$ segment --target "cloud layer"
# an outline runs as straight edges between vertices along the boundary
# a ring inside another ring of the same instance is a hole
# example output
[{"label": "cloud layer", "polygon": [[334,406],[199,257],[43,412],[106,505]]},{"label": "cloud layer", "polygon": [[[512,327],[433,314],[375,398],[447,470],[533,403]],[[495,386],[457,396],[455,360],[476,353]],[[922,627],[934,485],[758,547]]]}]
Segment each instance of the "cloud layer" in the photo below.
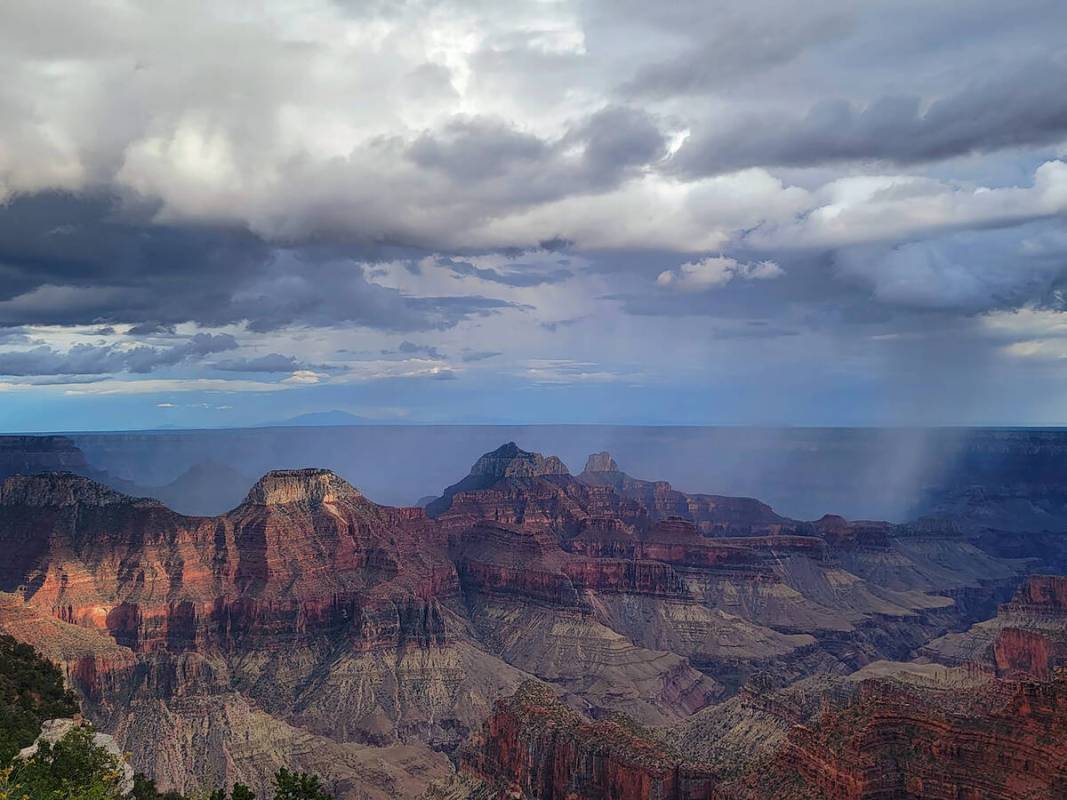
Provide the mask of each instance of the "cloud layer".
[{"label": "cloud layer", "polygon": [[[0,390],[24,397],[149,395],[152,409],[179,410],[166,393],[235,391],[301,399],[301,410],[315,410],[333,392],[366,392],[378,407],[424,406],[423,416],[451,420],[517,402],[510,392],[580,387],[609,411],[623,401],[606,386],[626,384],[635,400],[617,419],[638,420],[664,406],[657,389],[718,397],[748,381],[755,396],[787,374],[818,376],[867,409],[872,396],[911,395],[878,413],[908,422],[960,408],[956,398],[899,376],[970,368],[971,397],[1007,378],[1054,395],[1059,385],[1046,367],[1062,353],[1067,273],[1067,6],[1054,0],[948,2],[827,0],[685,0],[658,7],[630,0],[483,3],[465,0],[376,4],[322,1],[241,5],[14,0],[0,15]],[[715,419],[716,405],[695,400],[691,418]],[[1030,420],[1048,414],[1034,402],[1021,414]],[[1001,413],[993,398],[974,417]]]}]

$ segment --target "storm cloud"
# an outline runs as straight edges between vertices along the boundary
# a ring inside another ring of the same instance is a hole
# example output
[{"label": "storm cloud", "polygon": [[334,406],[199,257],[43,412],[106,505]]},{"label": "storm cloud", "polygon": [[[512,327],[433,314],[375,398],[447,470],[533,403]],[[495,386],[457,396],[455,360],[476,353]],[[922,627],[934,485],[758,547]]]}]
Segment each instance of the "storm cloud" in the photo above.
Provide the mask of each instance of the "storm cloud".
[{"label": "storm cloud", "polygon": [[353,324],[398,331],[445,329],[468,317],[483,315],[508,306],[508,302],[480,296],[411,298],[367,280],[365,264],[386,257],[384,247],[350,247],[346,258],[336,250],[282,248],[230,226],[184,226],[153,223],[143,209],[131,208],[114,196],[75,197],[64,193],[43,193],[16,197],[0,210],[0,326],[134,323],[133,334],[150,333],[185,321],[211,327],[243,322],[253,331],[267,331],[294,324],[332,325]]},{"label": "storm cloud", "polygon": [[[1010,412],[1026,419],[1050,418],[1038,399],[1067,389],[1047,366],[1067,348],[1067,50],[1067,5],[1054,1],[931,3],[920,0],[749,0],[499,2],[265,3],[246,9],[167,3],[69,3],[14,0],[0,15],[0,390],[30,417],[41,399],[143,394],[147,407],[230,407],[233,403],[171,403],[166,392],[239,391],[276,397],[260,415],[267,421],[362,399],[408,420],[485,421],[524,407],[569,422],[574,406],[641,422],[673,407],[706,422],[725,409],[822,421],[832,391],[896,421],[929,420],[973,401],[975,420],[1002,414],[982,392],[990,384],[1033,388]],[[825,388],[784,409],[773,405],[782,385]],[[934,391],[947,374],[954,392]]]},{"label": "storm cloud", "polygon": [[163,367],[173,366],[189,360],[234,349],[239,345],[231,335],[199,333],[180,343],[165,347],[153,347],[142,345],[126,348],[110,345],[76,344],[64,353],[45,345],[39,345],[25,350],[0,352],[0,375],[19,376],[60,375],[98,375],[120,372],[147,373]]},{"label": "storm cloud", "polygon": [[816,104],[800,117],[790,110],[744,115],[721,126],[704,125],[689,138],[673,159],[673,168],[689,176],[724,173],[752,166],[814,166],[843,161],[882,161],[906,165],[1018,147],[1056,144],[1067,136],[1067,96],[1062,89],[1067,81],[1067,59],[1060,57],[1027,64],[930,101],[918,94],[883,95],[861,106],[844,99],[827,99]]}]

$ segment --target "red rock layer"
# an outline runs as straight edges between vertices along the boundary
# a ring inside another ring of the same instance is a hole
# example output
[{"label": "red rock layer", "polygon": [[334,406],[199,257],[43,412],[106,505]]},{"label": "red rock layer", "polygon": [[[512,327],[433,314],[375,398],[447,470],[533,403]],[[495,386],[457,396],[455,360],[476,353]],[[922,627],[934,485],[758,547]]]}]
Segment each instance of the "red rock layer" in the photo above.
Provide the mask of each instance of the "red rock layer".
[{"label": "red rock layer", "polygon": [[1053,646],[1048,637],[1036,632],[1015,628],[1004,628],[999,632],[994,644],[994,656],[998,675],[1010,677],[1028,677],[1040,680],[1046,680],[1050,678],[1053,662]]},{"label": "red rock layer", "polygon": [[0,569],[0,590],[20,591],[27,602],[65,622],[92,628],[137,652],[196,650],[212,644],[232,649],[255,641],[281,647],[294,638],[345,627],[360,648],[395,644],[397,638],[432,641],[441,637],[439,603],[458,594],[458,579],[435,528],[419,509],[393,509],[376,506],[334,475],[323,471],[273,472],[255,486],[243,506],[220,518],[183,517],[154,502],[130,499],[76,475],[13,477],[0,486],[6,524],[5,543],[13,554]]},{"label": "red rock layer", "polygon": [[800,524],[774,513],[769,506],[755,499],[704,494],[688,494],[675,490],[667,481],[648,481],[634,478],[621,471],[608,453],[598,453],[590,456],[579,479],[590,485],[610,487],[623,497],[635,501],[648,510],[652,519],[665,519],[669,517],[683,517],[692,521],[704,535],[740,536],[774,534],[793,531]]},{"label": "red rock layer", "polygon": [[1028,578],[1007,607],[1011,610],[1027,611],[1054,616],[1067,615],[1067,576],[1037,575]]},{"label": "red rock layer", "polygon": [[619,497],[608,487],[588,486],[569,476],[547,476],[528,478],[503,478],[485,488],[458,492],[451,496],[449,508],[436,514],[436,520],[448,530],[461,530],[483,519],[539,530],[574,533],[591,517],[613,517],[631,525],[642,525],[647,515],[644,509],[636,503]]},{"label": "red rock layer", "polygon": [[562,704],[548,687],[531,682],[522,685],[513,697],[498,701],[480,737],[475,737],[462,753],[461,768],[508,792],[543,800],[578,800],[608,798],[615,800],[706,800],[711,797],[716,776],[708,769],[685,763],[645,732],[625,720],[591,722]]},{"label": "red rock layer", "polygon": [[457,564],[463,586],[469,590],[493,594],[512,595],[562,606],[581,605],[580,593],[586,589],[602,592],[678,596],[686,594],[685,585],[667,562],[628,558],[592,558],[564,551],[556,538],[544,532],[497,523],[482,522],[459,534],[452,534],[450,551]]},{"label": "red rock layer", "polygon": [[699,534],[694,525],[682,519],[672,517],[659,522],[639,538],[634,556],[694,568],[704,568],[754,566],[764,559],[752,550],[727,540],[709,540]]},{"label": "red rock layer", "polygon": [[994,679],[979,688],[907,688],[889,681],[869,680],[861,684],[858,699],[846,708],[827,712],[813,727],[795,727],[775,761],[725,793],[725,797],[759,800],[772,796],[784,800],[817,797],[827,800],[880,800],[891,798],[1014,800],[1067,797],[1067,672],[1048,682],[1010,682]]}]

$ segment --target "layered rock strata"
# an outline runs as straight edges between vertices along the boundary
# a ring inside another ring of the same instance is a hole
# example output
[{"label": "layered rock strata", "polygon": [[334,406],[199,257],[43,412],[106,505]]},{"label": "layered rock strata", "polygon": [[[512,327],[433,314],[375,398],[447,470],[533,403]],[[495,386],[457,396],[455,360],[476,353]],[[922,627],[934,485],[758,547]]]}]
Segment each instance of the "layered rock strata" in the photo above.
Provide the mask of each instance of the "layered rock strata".
[{"label": "layered rock strata", "polygon": [[[263,788],[278,765],[322,773],[339,797],[408,797],[451,769],[447,757],[492,713],[494,701],[533,676],[551,685],[564,704],[600,723],[621,711],[644,725],[678,725],[763,681],[771,692],[815,672],[841,675],[882,658],[899,658],[973,617],[976,596],[1009,584],[1026,564],[988,556],[948,526],[786,520],[755,500],[677,493],[667,485],[629,479],[608,456],[596,456],[580,477],[571,476],[561,462],[508,444],[487,455],[427,509],[382,507],[328,470],[284,470],[266,474],[234,510],[216,517],[184,516],[153,500],[135,499],[71,473],[12,478],[0,485],[0,628],[36,645],[63,665],[94,721],[132,753],[135,765],[166,786],[188,791],[238,780]],[[1006,675],[1049,673],[1039,640],[1008,633],[990,659]],[[1034,586],[1024,598],[1027,608],[1060,596],[1058,588]]]}]

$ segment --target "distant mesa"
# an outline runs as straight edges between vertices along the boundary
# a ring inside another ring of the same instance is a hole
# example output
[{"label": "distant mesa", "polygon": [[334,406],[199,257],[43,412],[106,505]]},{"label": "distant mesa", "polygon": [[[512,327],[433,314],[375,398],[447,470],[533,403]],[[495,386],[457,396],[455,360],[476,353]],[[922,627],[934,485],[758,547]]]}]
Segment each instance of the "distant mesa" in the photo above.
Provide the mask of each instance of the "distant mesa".
[{"label": "distant mesa", "polygon": [[326,503],[334,503],[342,500],[362,497],[361,493],[354,487],[331,471],[324,469],[298,469],[294,470],[275,470],[268,473],[255,484],[249,492],[245,500],[246,505],[271,506],[297,504],[320,505]]},{"label": "distant mesa", "polygon": [[36,473],[48,471],[63,471],[85,473],[90,469],[83,453],[68,436],[19,436],[0,436],[0,480],[11,475]]},{"label": "distant mesa", "polygon": [[609,452],[604,451],[592,454],[588,457],[583,473],[620,472],[619,467]]},{"label": "distant mesa", "polygon": [[0,482],[0,506],[22,506],[43,508],[90,507],[99,507],[113,505],[162,505],[153,499],[129,497],[89,478],[69,472],[52,472],[33,475],[14,475]]}]

